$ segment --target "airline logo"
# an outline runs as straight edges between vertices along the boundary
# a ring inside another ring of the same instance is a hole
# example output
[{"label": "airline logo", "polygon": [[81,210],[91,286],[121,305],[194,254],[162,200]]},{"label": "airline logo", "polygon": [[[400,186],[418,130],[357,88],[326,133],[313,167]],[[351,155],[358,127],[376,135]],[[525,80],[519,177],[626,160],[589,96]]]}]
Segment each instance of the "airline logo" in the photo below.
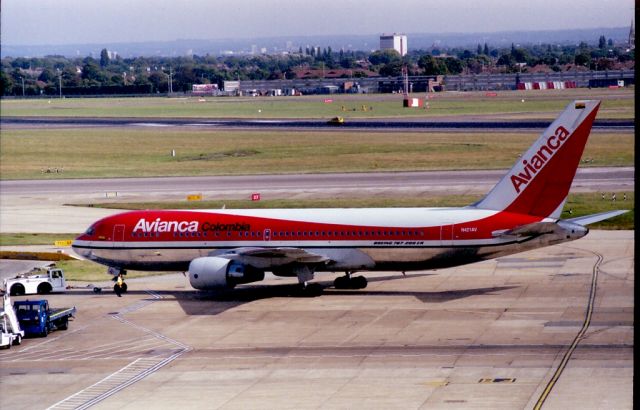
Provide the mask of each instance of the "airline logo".
[{"label": "airline logo", "polygon": [[531,158],[522,160],[523,170],[509,177],[515,190],[518,195],[534,177],[553,156],[556,151],[561,147],[564,142],[570,135],[569,131],[561,125],[555,131],[554,135],[549,136],[546,141]]},{"label": "airline logo", "polygon": [[197,232],[199,225],[197,221],[163,221],[159,218],[153,221],[147,221],[143,218],[138,221],[133,230],[133,232],[153,233],[172,232],[178,232],[182,233],[189,232]]},{"label": "airline logo", "polygon": [[[200,225],[198,221],[164,221],[159,218],[149,221],[143,218],[136,223],[136,224],[133,230],[134,233],[138,232],[147,233],[153,233],[176,232],[180,233],[197,232]],[[251,225],[243,222],[226,224],[222,223],[216,223],[204,222],[202,225],[202,231],[251,231]]]}]

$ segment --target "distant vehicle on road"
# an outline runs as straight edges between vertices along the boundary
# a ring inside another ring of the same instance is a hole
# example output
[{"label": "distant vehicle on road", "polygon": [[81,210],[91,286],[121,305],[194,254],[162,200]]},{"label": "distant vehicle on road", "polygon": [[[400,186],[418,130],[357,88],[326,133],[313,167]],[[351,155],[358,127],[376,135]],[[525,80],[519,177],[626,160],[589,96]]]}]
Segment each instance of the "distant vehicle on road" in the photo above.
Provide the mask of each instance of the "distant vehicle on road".
[{"label": "distant vehicle on road", "polygon": [[16,276],[15,278],[5,279],[4,284],[4,291],[9,293],[11,296],[15,296],[29,294],[48,294],[52,292],[64,292],[67,286],[63,270],[55,267],[50,267],[44,271],[40,267],[28,273]]},{"label": "distant vehicle on road", "polygon": [[339,116],[337,117],[335,117],[329,120],[327,123],[331,125],[343,125],[344,123],[344,118]]}]

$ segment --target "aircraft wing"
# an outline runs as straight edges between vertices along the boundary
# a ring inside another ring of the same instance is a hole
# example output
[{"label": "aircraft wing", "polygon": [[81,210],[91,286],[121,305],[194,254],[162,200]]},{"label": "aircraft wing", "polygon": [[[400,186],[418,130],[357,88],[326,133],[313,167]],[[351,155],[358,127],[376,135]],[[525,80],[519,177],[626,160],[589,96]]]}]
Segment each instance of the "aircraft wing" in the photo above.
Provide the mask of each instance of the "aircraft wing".
[{"label": "aircraft wing", "polygon": [[587,215],[579,217],[568,219],[566,221],[577,224],[583,226],[604,220],[626,213],[629,210],[618,210],[614,211],[608,211],[595,214]]},{"label": "aircraft wing", "polygon": [[234,260],[251,265],[257,268],[267,268],[281,266],[293,263],[302,264],[319,264],[329,262],[329,258],[300,248],[288,247],[266,248],[259,247],[253,248],[246,247],[244,248],[238,248],[230,250],[226,250],[222,253],[214,254],[210,255]]}]

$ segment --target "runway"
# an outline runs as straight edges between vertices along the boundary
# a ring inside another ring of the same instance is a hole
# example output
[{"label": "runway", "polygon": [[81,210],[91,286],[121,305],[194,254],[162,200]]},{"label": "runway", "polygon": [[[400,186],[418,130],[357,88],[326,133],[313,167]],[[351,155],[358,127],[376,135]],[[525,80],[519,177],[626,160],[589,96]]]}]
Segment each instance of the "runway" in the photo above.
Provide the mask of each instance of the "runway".
[{"label": "runway", "polygon": [[[112,282],[97,283],[107,288],[100,294],[80,288],[47,297],[53,307],[76,306],[79,312],[67,331],[55,331],[46,339],[29,339],[9,350],[0,351],[0,394],[5,408],[82,408],[87,405],[102,409],[175,408],[257,409],[266,407],[284,409],[382,408],[387,409],[532,408],[543,394],[584,323],[597,254],[605,255],[599,269],[592,320],[546,399],[543,409],[633,408],[634,314],[634,235],[632,231],[594,231],[581,240],[495,260],[455,268],[402,275],[396,272],[371,273],[368,289],[347,291],[327,288],[322,296],[313,298],[291,297],[293,278],[269,278],[260,284],[241,286],[234,292],[206,293],[193,291],[180,273],[128,281],[131,292],[118,299],[108,288]],[[336,274],[325,274],[317,279],[327,287]]]},{"label": "runway", "polygon": [[[331,128],[337,126],[322,119],[267,119],[263,120],[249,119],[174,118],[104,117],[23,117],[3,116],[1,120],[3,126],[28,127],[98,126],[103,127],[160,127],[164,126],[210,128],[267,128],[308,129]],[[517,130],[544,129],[552,123],[548,120],[489,120],[455,121],[439,118],[399,119],[355,119],[350,119],[339,125],[339,128],[358,129],[405,129],[418,130],[422,129],[437,130]],[[612,131],[633,131],[635,124],[634,120],[616,119],[597,119],[593,126],[593,130]]]}]

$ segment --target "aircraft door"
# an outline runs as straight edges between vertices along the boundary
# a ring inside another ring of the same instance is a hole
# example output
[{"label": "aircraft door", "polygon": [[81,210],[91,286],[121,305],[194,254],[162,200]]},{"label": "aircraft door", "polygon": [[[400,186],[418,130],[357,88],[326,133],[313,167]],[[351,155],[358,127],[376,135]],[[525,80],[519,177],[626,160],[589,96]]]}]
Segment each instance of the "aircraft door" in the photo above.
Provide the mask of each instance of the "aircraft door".
[{"label": "aircraft door", "polygon": [[62,275],[60,271],[58,270],[53,270],[51,274],[51,282],[53,287],[56,288],[61,288],[62,286]]},{"label": "aircraft door", "polygon": [[442,225],[440,231],[440,242],[442,246],[449,246],[453,245],[453,225],[449,224],[445,225]]},{"label": "aircraft door", "polygon": [[119,224],[114,226],[113,237],[113,241],[116,242],[122,242],[124,241],[124,237],[125,225],[123,224]]}]

